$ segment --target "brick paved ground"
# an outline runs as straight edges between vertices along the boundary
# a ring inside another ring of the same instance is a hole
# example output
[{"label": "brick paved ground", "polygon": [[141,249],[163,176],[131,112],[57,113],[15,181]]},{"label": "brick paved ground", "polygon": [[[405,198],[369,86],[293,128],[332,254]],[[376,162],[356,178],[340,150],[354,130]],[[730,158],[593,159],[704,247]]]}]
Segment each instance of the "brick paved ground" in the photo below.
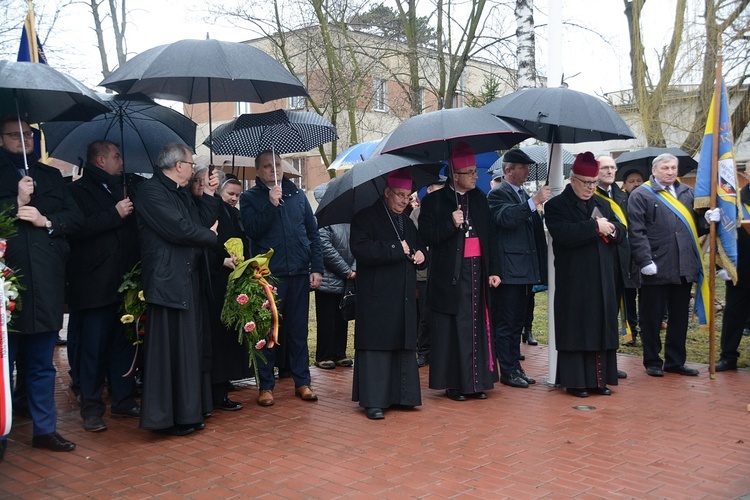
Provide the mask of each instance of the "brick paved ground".
[{"label": "brick paved ground", "polygon": [[[621,356],[621,365],[630,375],[609,397],[593,396],[582,401],[540,384],[524,390],[498,386],[485,401],[454,402],[427,388],[427,368],[422,369],[423,406],[413,411],[389,410],[384,421],[368,421],[356,404],[350,401],[352,369],[313,370],[313,385],[321,399],[316,403],[303,402],[293,396],[293,383],[288,378],[277,383],[275,407],[261,408],[254,403],[258,391],[248,384],[230,396],[246,404],[241,412],[215,412],[204,430],[185,437],[164,437],[136,429],[138,421],[106,418],[107,432],[85,433],[69,390],[65,350],[57,350],[59,431],[78,445],[73,453],[54,453],[31,448],[31,423],[26,419],[16,419],[4,461],[0,466],[0,497],[46,498],[109,497],[144,498],[153,496],[205,498],[265,497],[270,498],[403,497],[548,498],[736,498],[750,495],[750,371],[720,373],[712,382],[703,364],[699,378],[667,374],[662,380],[646,376],[638,358]],[[547,348],[524,346],[526,372],[541,379],[546,374]],[[582,404],[594,406],[589,412],[573,408]]]}]

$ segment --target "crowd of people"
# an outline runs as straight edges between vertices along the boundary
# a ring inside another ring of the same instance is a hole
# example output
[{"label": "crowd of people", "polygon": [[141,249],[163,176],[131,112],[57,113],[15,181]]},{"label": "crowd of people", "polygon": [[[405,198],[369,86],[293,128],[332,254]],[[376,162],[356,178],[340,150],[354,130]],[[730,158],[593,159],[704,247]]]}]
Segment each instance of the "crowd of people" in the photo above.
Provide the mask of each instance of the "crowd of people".
[{"label": "crowd of people", "polygon": [[[623,322],[632,346],[641,337],[644,367],[649,376],[662,377],[666,371],[694,377],[699,371],[686,365],[685,347],[691,289],[704,270],[697,238],[722,216],[718,208],[699,215],[692,209],[693,189],[677,180],[677,158],[666,153],[655,158],[648,180],[637,170],[626,172],[622,189],[614,181],[617,168],[612,157],[581,153],[573,164],[568,186],[555,198],[547,185],[530,195],[525,188],[532,159],[516,148],[504,153],[500,167],[489,171],[494,181],[488,196],[478,189],[476,158],[468,143],[454,146],[447,175],[432,183],[420,202],[408,168],[388,173],[382,194],[372,205],[356,213],[350,223],[319,228],[306,194],[284,175],[280,157],[269,150],[256,156],[256,185],[244,191],[241,181],[219,170],[196,165],[191,149],[181,144],[164,145],[151,178],[125,183],[119,146],[102,140],[89,144],[82,178],[70,183],[34,155],[32,128],[13,116],[0,123],[0,204],[15,207],[17,233],[8,239],[6,262],[19,273],[24,308],[13,315],[8,357],[17,374],[14,400],[33,420],[33,446],[54,451],[73,451],[76,445],[56,432],[53,353],[67,303],[70,386],[79,403],[85,431],[104,432],[108,394],[111,417],[138,418],[142,429],[178,437],[201,430],[214,410],[241,411],[243,404],[229,398],[232,381],[250,377],[247,349],[220,319],[230,272],[239,264],[223,245],[230,238],[244,239],[244,258],[274,250],[269,267],[275,279],[281,321],[278,344],[265,344],[258,359],[258,406],[273,406],[276,377],[292,377],[296,396],[309,403],[319,399],[312,387],[308,347],[310,292],[315,292],[317,343],[314,365],[321,369],[354,367],[352,396],[370,420],[384,419],[386,409],[421,406],[419,369],[429,365],[429,386],[454,401],[483,400],[497,382],[513,388],[527,388],[536,381],[523,370],[520,342],[536,343],[530,325],[534,292],[548,283],[546,226],[552,239],[555,278],[554,331],[558,360],[556,382],[573,396],[608,395],[625,374],[616,366]],[[739,229],[739,281],[728,284],[718,371],[736,369],[750,286],[750,235]],[[141,352],[127,339],[121,316],[121,281],[140,261],[146,330]],[[348,319],[341,297],[356,289],[354,360],[347,356]],[[660,332],[665,312],[669,316],[663,360]],[[748,187],[741,190],[742,202],[750,203]],[[8,443],[0,439],[0,460]],[[326,185],[315,190],[321,199]]]}]

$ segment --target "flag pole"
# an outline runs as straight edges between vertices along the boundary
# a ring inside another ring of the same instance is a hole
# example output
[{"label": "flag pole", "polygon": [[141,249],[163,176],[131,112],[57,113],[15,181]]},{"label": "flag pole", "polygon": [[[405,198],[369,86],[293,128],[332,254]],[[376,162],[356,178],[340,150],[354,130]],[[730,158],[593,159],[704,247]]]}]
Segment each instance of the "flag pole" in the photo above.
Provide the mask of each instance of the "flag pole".
[{"label": "flag pole", "polygon": [[35,19],[32,0],[27,0],[28,6],[28,15],[29,19],[28,28],[28,40],[30,56],[31,62],[39,63],[39,56],[37,42],[37,35],[35,25]]},{"label": "flag pole", "polygon": [[[717,206],[717,186],[719,171],[719,129],[721,113],[722,63],[722,56],[720,51],[717,58],[715,85],[712,107],[714,111],[712,129],[710,201],[710,209],[714,210]],[[709,245],[709,265],[708,269],[709,287],[709,300],[710,308],[706,312],[708,316],[709,336],[709,372],[711,380],[715,380],[715,280],[717,239],[716,222],[710,222]]]}]

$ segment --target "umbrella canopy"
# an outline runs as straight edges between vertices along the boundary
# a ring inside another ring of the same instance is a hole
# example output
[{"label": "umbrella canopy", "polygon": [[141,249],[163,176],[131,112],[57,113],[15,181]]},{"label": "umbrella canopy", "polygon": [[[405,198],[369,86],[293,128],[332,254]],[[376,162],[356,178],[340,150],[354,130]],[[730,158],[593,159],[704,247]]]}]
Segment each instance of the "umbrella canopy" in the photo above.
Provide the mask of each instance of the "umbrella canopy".
[{"label": "umbrella canopy", "polygon": [[45,64],[0,60],[0,116],[20,114],[21,118],[30,123],[36,123],[54,120],[87,120],[109,109],[97,97],[95,93],[75,79]]},{"label": "umbrella canopy", "polygon": [[615,160],[618,168],[616,176],[616,180],[624,181],[624,175],[634,170],[638,170],[642,175],[644,180],[647,180],[651,174],[653,160],[661,154],[666,153],[674,155],[678,160],[678,175],[683,176],[687,173],[697,168],[698,162],[685,152],[677,148],[668,148],[648,147],[643,149],[624,153]]},{"label": "umbrella canopy", "polygon": [[[521,148],[519,149],[527,154],[535,163],[531,166],[528,181],[546,181],[548,172],[548,146],[533,145]],[[563,168],[564,176],[568,178],[573,163],[575,160],[575,155],[564,149],[562,150]]]},{"label": "umbrella canopy", "polygon": [[635,137],[630,128],[609,104],[593,96],[566,88],[529,88],[520,90],[502,97],[486,105],[482,109],[525,128],[541,141],[548,143],[573,143],[619,139],[627,139]]},{"label": "umbrella canopy", "polygon": [[176,111],[156,103],[144,95],[114,95],[100,94],[110,110],[86,122],[49,122],[41,125],[45,135],[50,156],[75,164],[81,165],[85,160],[86,150],[89,144],[97,140],[107,140],[120,145],[126,173],[148,173],[152,172],[160,150],[164,145],[174,142],[184,143],[191,151],[195,145],[196,123]]},{"label": "umbrella canopy", "polygon": [[364,208],[371,205],[382,195],[385,184],[386,174],[407,166],[412,175],[416,189],[435,182],[439,179],[439,172],[445,165],[441,162],[422,159],[395,154],[385,154],[376,156],[355,165],[341,176],[330,181],[326,192],[315,213],[319,227],[340,223],[349,223],[355,213]]},{"label": "umbrella canopy", "polygon": [[273,149],[277,154],[283,154],[308,151],[321,145],[338,139],[335,127],[318,113],[275,110],[265,113],[245,114],[216,128],[203,144],[209,147],[216,154],[248,156],[255,157],[264,151]]},{"label": "umbrella canopy", "polygon": [[369,158],[377,146],[382,141],[378,140],[356,144],[351,146],[336,156],[335,160],[330,165],[327,170],[336,172],[350,169],[355,164],[363,161]]},{"label": "umbrella canopy", "polygon": [[263,51],[247,44],[214,40],[182,40],[170,44],[158,46],[142,52],[125,63],[103,80],[100,85],[122,93],[143,93],[153,98],[159,98],[191,103],[218,102],[222,101],[265,102],[285,97],[306,96],[307,92],[301,82],[278,62]]},{"label": "umbrella canopy", "polygon": [[435,160],[448,159],[457,142],[467,142],[475,153],[479,153],[508,148],[531,136],[529,132],[477,108],[463,107],[459,108],[443,109],[411,117],[394,129],[379,145],[376,152],[405,154]]}]

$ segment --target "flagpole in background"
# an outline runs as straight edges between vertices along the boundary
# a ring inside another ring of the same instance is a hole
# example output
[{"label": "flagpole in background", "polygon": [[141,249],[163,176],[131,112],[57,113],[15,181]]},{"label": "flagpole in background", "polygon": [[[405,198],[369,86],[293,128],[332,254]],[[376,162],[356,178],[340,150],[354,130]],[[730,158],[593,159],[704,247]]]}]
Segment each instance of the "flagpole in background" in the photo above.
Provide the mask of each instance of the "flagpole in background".
[{"label": "flagpole in background", "polygon": [[[722,55],[720,51],[717,58],[715,89],[712,101],[713,114],[711,156],[710,210],[717,208],[717,185],[719,174],[719,139],[721,112],[722,74]],[[709,337],[709,372],[711,380],[715,379],[715,282],[716,257],[717,243],[716,239],[717,233],[717,223],[710,221],[709,246],[709,300],[710,308],[706,313],[708,317]]]}]

